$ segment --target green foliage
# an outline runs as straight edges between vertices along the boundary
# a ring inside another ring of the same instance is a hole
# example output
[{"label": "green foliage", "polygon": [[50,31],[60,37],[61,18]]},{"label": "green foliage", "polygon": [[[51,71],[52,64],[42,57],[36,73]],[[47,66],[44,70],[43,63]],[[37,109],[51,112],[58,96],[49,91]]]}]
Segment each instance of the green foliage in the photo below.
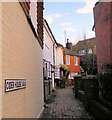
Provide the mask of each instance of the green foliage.
[{"label": "green foliage", "polygon": [[97,59],[96,55],[91,55],[93,54],[89,55],[87,54],[85,55],[80,57],[80,64],[81,66],[84,70],[86,72],[89,74],[91,74],[96,75],[97,73]]},{"label": "green foliage", "polygon": [[98,76],[99,80],[100,96],[100,97],[102,101],[107,107],[112,108],[112,70],[107,72],[102,73]]},{"label": "green foliage", "polygon": [[62,64],[60,64],[60,69],[63,70],[63,76],[64,78],[68,78],[68,77],[70,73],[70,71],[66,65]]},{"label": "green foliage", "polygon": [[60,64],[60,67],[64,70],[68,70],[68,67],[66,65],[62,64]]},{"label": "green foliage", "polygon": [[54,100],[56,96],[56,91],[53,91],[53,92],[50,96],[46,101],[46,104],[50,104],[50,103],[54,102]]},{"label": "green foliage", "polygon": [[63,72],[63,76],[62,83],[61,87],[64,88],[65,88],[65,87],[67,84],[68,77],[70,73],[70,72],[69,68],[65,65],[64,64],[60,64],[60,70],[64,71]]}]

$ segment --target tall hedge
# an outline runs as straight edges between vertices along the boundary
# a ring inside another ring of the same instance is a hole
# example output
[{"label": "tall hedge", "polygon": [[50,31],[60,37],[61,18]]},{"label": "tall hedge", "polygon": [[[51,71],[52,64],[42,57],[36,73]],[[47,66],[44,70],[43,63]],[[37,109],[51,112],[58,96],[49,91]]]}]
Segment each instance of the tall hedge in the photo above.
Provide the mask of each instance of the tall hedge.
[{"label": "tall hedge", "polygon": [[105,72],[104,72],[100,74],[99,73],[98,79],[99,77],[99,83],[100,97],[101,102],[107,107],[111,109],[112,109],[112,70],[109,71]]}]

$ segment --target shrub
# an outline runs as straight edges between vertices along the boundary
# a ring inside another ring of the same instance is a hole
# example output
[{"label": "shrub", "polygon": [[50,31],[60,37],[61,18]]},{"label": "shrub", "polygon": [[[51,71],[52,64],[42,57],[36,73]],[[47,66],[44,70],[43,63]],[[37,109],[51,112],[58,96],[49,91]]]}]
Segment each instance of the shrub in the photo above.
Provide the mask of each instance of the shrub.
[{"label": "shrub", "polygon": [[99,79],[99,88],[100,94],[99,92],[100,96],[100,99],[103,104],[109,108],[112,109],[112,70],[109,71],[105,72],[104,72],[100,74],[99,73],[98,79],[99,77],[98,81]]}]

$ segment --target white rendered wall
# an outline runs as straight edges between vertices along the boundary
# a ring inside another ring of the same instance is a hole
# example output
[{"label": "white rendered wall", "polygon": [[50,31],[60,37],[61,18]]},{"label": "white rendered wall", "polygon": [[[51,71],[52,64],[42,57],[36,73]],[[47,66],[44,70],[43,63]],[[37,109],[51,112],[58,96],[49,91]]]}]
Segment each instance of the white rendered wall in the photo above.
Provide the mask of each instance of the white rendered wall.
[{"label": "white rendered wall", "polygon": [[56,57],[57,55],[56,60],[56,65],[64,64],[63,63],[63,57],[62,48],[60,47],[57,48],[57,52]]},{"label": "white rendered wall", "polygon": [[0,119],[2,119],[2,88],[1,90],[2,86],[2,2],[0,2]]}]

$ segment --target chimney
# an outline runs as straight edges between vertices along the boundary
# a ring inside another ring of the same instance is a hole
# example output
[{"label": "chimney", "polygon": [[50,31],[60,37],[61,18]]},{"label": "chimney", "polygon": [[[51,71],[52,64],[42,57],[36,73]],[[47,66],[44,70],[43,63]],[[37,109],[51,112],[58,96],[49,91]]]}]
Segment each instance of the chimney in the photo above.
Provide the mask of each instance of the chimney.
[{"label": "chimney", "polygon": [[69,43],[69,39],[67,39],[67,43]]},{"label": "chimney", "polygon": [[66,48],[71,50],[72,52],[72,43],[69,43],[69,39],[67,39]]}]

